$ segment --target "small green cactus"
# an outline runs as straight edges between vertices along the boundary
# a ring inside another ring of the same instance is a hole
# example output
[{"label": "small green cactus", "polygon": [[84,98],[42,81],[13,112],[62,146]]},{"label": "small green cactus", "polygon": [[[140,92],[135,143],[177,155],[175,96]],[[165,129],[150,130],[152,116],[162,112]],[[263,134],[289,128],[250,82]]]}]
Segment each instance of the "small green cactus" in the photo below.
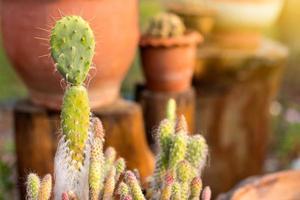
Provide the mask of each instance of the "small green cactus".
[{"label": "small green cactus", "polygon": [[27,184],[26,182],[27,188],[27,199],[30,200],[38,200],[38,195],[40,187],[40,179],[36,174],[32,173],[28,175],[27,180]]},{"label": "small green cactus", "polygon": [[202,182],[201,178],[197,177],[196,177],[192,180],[191,185],[191,190],[190,199],[194,200],[198,199],[196,200],[199,200],[199,198],[201,194],[202,186]]},{"label": "small green cactus", "polygon": [[103,196],[103,200],[111,200],[114,194],[114,193],[116,182],[115,178],[116,174],[116,168],[113,166],[112,166],[106,178],[104,188]]},{"label": "small green cactus", "polygon": [[59,20],[54,27],[51,32],[51,37],[50,41],[51,47],[51,53],[54,60],[57,66],[58,70],[66,80],[73,85],[81,85],[86,78],[90,67],[92,63],[92,59],[94,55],[95,43],[94,39],[94,35],[89,25],[85,20],[78,16],[66,16]]},{"label": "small green cactus", "polygon": [[184,35],[184,34],[186,30],[185,26],[180,17],[174,14],[170,13],[160,13],[151,18],[150,20],[147,28],[145,34],[148,36],[160,38],[165,38],[178,37]]},{"label": "small green cactus", "polygon": [[166,118],[172,122],[175,123],[176,119],[176,101],[174,99],[170,99],[169,101],[168,99],[166,113]]},{"label": "small green cactus", "polygon": [[176,181],[173,185],[172,189],[172,193],[171,198],[173,200],[182,200],[181,195],[181,188],[179,183],[177,182]]},{"label": "small green cactus", "polygon": [[126,168],[126,164],[124,159],[122,158],[118,158],[120,159],[116,160],[114,166],[115,164],[116,171],[116,175],[115,179],[118,180],[119,180],[119,179],[121,175],[125,170]]},{"label": "small green cactus", "polygon": [[169,162],[169,166],[171,169],[175,169],[177,165],[180,161],[184,159],[186,151],[187,143],[187,139],[185,134],[183,133],[179,133],[175,135],[173,139],[173,143],[170,150]]},{"label": "small green cactus", "polygon": [[94,119],[94,125],[93,123],[94,131],[94,139],[93,143],[91,147],[91,154],[89,172],[89,196],[91,200],[98,200],[103,184],[101,180],[103,179],[103,175],[104,169],[103,167],[104,163],[103,146],[102,141],[103,143],[102,134],[100,133],[103,133],[102,126],[100,121],[96,119]]},{"label": "small green cactus", "polygon": [[194,168],[198,170],[199,174],[201,171],[203,166],[205,165],[208,153],[208,147],[206,142],[204,138],[200,135],[195,135],[190,138],[187,147],[186,160],[188,160]]},{"label": "small green cactus", "polygon": [[135,175],[131,171],[127,171],[125,174],[125,181],[128,185],[130,189],[130,191],[132,195],[133,200],[145,200],[145,198],[143,194],[140,186],[138,180],[137,180]]},{"label": "small green cactus", "polygon": [[123,182],[122,181],[119,185],[117,192],[119,196],[120,195],[121,198],[123,198],[130,194],[130,192],[129,188],[127,184]]},{"label": "small green cactus", "polygon": [[173,173],[170,171],[168,171],[165,176],[164,181],[164,183],[163,188],[161,192],[161,196],[160,199],[163,200],[168,200],[170,199],[172,194],[172,190],[173,184],[175,179]]}]

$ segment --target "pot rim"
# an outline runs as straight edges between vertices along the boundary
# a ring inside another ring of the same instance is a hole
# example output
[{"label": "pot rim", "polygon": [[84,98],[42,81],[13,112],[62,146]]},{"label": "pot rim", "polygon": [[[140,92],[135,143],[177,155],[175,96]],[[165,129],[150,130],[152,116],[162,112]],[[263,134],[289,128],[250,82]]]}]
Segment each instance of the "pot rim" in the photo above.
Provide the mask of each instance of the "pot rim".
[{"label": "pot rim", "polygon": [[300,171],[298,170],[289,170],[285,171],[282,171],[275,173],[268,174],[257,179],[258,180],[251,181],[243,186],[239,188],[237,188],[232,194],[232,198],[230,199],[238,199],[254,188],[262,187],[271,183],[280,178],[288,177],[292,177],[299,176],[300,178]]},{"label": "pot rim", "polygon": [[196,45],[200,43],[204,40],[202,35],[195,31],[187,31],[184,35],[176,37],[166,38],[161,38],[150,36],[145,34],[141,36],[140,43],[138,44],[142,47],[146,47],[148,46],[155,47],[166,47],[181,46]]}]

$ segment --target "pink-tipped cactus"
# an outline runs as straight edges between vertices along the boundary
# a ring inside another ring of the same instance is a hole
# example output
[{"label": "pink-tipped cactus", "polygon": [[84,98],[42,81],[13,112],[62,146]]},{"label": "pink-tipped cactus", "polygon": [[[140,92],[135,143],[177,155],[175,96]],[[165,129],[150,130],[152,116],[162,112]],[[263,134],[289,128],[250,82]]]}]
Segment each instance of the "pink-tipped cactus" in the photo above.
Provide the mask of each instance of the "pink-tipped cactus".
[{"label": "pink-tipped cactus", "polygon": [[145,200],[145,198],[142,192],[141,186],[140,186],[138,181],[135,176],[131,171],[127,171],[125,174],[125,180],[129,187],[133,198],[135,200]]},{"label": "pink-tipped cactus", "polygon": [[210,200],[211,198],[211,191],[210,187],[206,186],[203,191],[202,193],[201,200]]}]

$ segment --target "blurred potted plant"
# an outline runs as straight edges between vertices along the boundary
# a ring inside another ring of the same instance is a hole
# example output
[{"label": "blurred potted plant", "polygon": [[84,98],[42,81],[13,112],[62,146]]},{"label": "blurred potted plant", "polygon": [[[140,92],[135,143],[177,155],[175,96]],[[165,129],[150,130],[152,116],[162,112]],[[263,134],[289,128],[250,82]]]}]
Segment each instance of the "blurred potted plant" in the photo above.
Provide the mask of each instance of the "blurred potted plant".
[{"label": "blurred potted plant", "polygon": [[90,101],[92,107],[108,104],[115,100],[119,95],[120,85],[134,57],[139,36],[138,23],[138,0],[127,0],[125,6],[123,1],[115,0],[60,0],[56,1],[50,0],[37,1],[31,0],[26,1],[22,0],[3,0],[1,13],[3,38],[4,46],[12,64],[26,85],[29,91],[30,97],[33,102],[50,108],[59,109],[61,105],[63,93],[63,88],[60,83],[62,78],[55,70],[54,64],[48,54],[48,41],[50,29],[56,19],[66,14],[74,14],[81,15],[90,22],[91,26],[95,31],[96,42],[99,44],[96,50],[96,55],[93,60],[94,71],[85,83],[88,85]]},{"label": "blurred potted plant", "polygon": [[214,26],[215,22],[214,15],[215,17],[215,10],[212,8],[207,0],[163,0],[163,6],[169,11],[175,13],[181,17],[188,28],[196,30],[205,36],[209,36]]},{"label": "blurred potted plant", "polygon": [[263,29],[273,24],[277,19],[282,9],[285,0],[259,0],[255,1],[249,0],[212,0],[210,3],[211,7],[216,10],[216,30],[214,34],[214,38],[218,44],[222,45],[221,46],[234,48],[239,47],[252,49],[258,47],[261,41],[261,33]]},{"label": "blurred potted plant", "polygon": [[203,40],[198,33],[191,31],[187,31],[183,23],[179,17],[174,14],[168,13],[160,13],[151,19],[146,30],[141,39],[140,44],[142,63],[144,72],[146,79],[146,84],[147,88],[153,91],[163,91],[176,92],[183,91],[189,88],[191,83],[191,80],[195,64],[196,52],[197,44]]}]

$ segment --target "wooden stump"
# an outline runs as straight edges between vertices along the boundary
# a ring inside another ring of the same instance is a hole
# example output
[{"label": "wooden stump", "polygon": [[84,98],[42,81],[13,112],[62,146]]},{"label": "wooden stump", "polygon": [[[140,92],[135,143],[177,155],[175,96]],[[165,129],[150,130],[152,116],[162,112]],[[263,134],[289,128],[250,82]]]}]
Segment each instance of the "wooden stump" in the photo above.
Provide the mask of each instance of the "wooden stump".
[{"label": "wooden stump", "polygon": [[265,158],[270,134],[270,123],[269,108],[271,102],[277,93],[283,68],[287,57],[287,50],[280,45],[271,41],[265,40],[257,51],[227,50],[223,50],[210,46],[199,49],[198,64],[193,82],[196,90],[197,100],[197,115],[196,120],[197,131],[203,131],[210,147],[210,163],[205,172],[204,172],[206,184],[210,185],[215,194],[226,191],[236,184],[240,180],[252,175],[261,173]]},{"label": "wooden stump", "polygon": [[[54,157],[56,150],[58,140],[60,125],[60,113],[36,106],[27,101],[21,101],[16,104],[14,112],[16,149],[17,155],[18,179],[18,185],[21,190],[21,196],[25,198],[25,186],[26,176],[31,172],[36,172],[40,177],[48,173],[53,173],[53,169]],[[143,181],[148,176],[152,174],[154,167],[154,158],[147,144],[144,130],[141,109],[137,104],[121,100],[112,105],[97,109],[93,113],[100,118],[103,123],[106,135],[105,138],[106,139],[105,146],[113,146],[117,151],[119,156],[121,156],[125,159],[129,169],[137,168],[140,172]]]},{"label": "wooden stump", "polygon": [[195,105],[195,91],[191,88],[186,91],[178,93],[154,92],[138,86],[137,97],[137,101],[141,104],[143,111],[145,122],[145,126],[148,142],[154,152],[156,152],[155,137],[156,131],[161,120],[163,120],[166,116],[166,108],[168,100],[172,98],[176,99],[177,107],[177,115],[183,114],[186,118],[189,130],[190,133],[194,133],[194,129],[195,123],[194,125]]},{"label": "wooden stump", "polygon": [[144,125],[142,113],[141,108],[136,103],[125,101],[120,100],[112,106],[108,106],[94,110],[95,115],[99,117],[103,123],[105,129],[106,137],[105,146],[113,146],[121,157],[122,157],[126,160],[127,166],[131,169],[137,168],[138,169],[143,182],[145,178],[151,175],[154,169],[154,159],[153,155],[148,146],[144,129]]}]

